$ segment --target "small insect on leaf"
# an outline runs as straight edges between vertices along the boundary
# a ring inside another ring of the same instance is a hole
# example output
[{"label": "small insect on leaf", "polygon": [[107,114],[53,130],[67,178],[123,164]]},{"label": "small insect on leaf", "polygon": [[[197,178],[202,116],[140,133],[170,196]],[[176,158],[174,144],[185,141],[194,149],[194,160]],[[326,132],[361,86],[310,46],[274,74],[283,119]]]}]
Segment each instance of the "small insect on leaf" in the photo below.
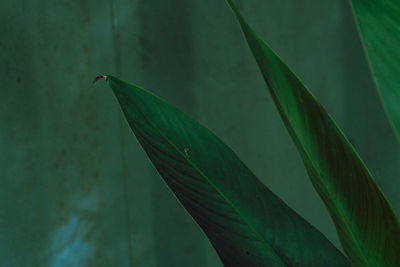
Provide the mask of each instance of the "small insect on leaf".
[{"label": "small insect on leaf", "polygon": [[187,158],[190,158],[189,152],[189,148],[185,147],[184,150],[184,152]]}]

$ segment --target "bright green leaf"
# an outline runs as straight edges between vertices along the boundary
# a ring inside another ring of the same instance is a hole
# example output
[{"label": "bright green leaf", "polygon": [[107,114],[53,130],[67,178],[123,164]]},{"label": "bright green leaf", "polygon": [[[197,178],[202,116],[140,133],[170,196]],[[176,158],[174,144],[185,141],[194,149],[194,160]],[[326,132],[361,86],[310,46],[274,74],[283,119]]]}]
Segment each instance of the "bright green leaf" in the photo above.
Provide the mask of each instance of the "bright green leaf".
[{"label": "bright green leaf", "polygon": [[257,179],[254,175],[226,145],[207,129],[180,111],[149,92],[110,76],[104,76],[115,93],[129,124],[142,146],[162,177],[183,205],[204,231],[226,266],[350,266],[347,260],[321,233],[299,216]]},{"label": "bright green leaf", "polygon": [[355,151],[331,118],[310,92],[295,75],[282,61],[257,35],[249,26],[230,0],[228,3],[235,13],[250,47],[260,68],[275,103],[286,126],[300,153],[309,175],[314,186],[326,205],[333,219],[344,249],[354,266],[400,266],[400,229],[398,221],[390,206],[382,193],[375,183],[369,172]]},{"label": "bright green leaf", "polygon": [[400,0],[351,0],[353,11],[356,21],[362,42],[373,77],[385,110],[398,137],[400,138]]}]

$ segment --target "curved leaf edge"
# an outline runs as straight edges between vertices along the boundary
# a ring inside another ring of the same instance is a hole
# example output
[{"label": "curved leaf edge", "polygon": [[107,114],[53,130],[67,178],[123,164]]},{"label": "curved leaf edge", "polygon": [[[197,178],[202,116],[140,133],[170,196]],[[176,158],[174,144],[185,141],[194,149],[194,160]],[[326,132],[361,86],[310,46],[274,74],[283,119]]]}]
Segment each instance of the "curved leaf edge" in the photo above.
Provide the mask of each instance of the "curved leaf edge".
[{"label": "curved leaf edge", "polygon": [[[352,145],[345,136],[342,130],[337,125],[333,118],[325,110],[309,89],[309,88],[302,83],[300,79],[280,57],[280,56],[271,49],[269,45],[258,36],[245,20],[231,0],[225,0],[227,4],[231,9],[238,21],[241,27],[242,33],[250,46],[249,39],[243,28],[246,27],[261,44],[262,42],[265,46],[282,65],[290,71],[293,76],[304,88],[306,94],[313,99],[313,101],[319,105],[319,110],[325,113],[327,117],[336,128],[338,134],[343,139],[354,155],[359,164],[361,164],[368,174],[368,183],[372,185],[378,194],[386,203],[390,212],[396,220],[399,227],[400,227],[400,222],[387,198],[381,189],[375,182],[371,173]],[[274,90],[269,90],[284,123],[289,133],[297,147],[301,156],[308,158],[310,162],[313,162],[307,152],[301,147],[303,146],[295,131],[288,120],[281,106],[279,101],[273,91]],[[337,225],[327,201],[317,190],[318,194],[325,203],[336,228],[337,232],[339,232],[339,225]],[[307,165],[303,160],[311,181],[316,189],[316,184]],[[365,261],[366,257],[361,247],[357,247],[361,254]],[[343,245],[343,237],[339,234],[339,239]],[[268,80],[264,79],[270,89],[271,86]],[[344,249],[347,255],[351,258],[351,256],[345,248]],[[253,54],[254,57],[258,64],[259,64],[258,58]],[[343,217],[347,217],[347,214],[342,214]],[[355,234],[350,231],[354,238]],[[349,230],[352,228],[347,225]],[[337,211],[342,210],[338,208]]]},{"label": "curved leaf edge", "polygon": [[[196,164],[189,159],[190,158],[185,157],[185,153],[181,151],[175,143],[169,140],[169,138],[162,133],[157,129],[158,133],[184,158],[186,159],[188,163],[196,169],[207,181],[225,200],[240,216],[243,220],[248,225],[249,229],[253,231],[265,244],[267,248],[271,249],[279,258],[285,266],[291,266],[284,263],[284,259],[262,235],[256,230],[252,226],[241,212],[235,206],[224,194],[208,177]],[[302,221],[306,224],[310,226],[315,231],[319,233],[337,252],[342,257],[342,264],[347,259],[318,229],[307,221],[301,216],[291,208],[282,200],[271,191],[270,192],[277,198],[295,215]],[[206,130],[210,133],[215,136],[215,134],[206,127],[200,124],[191,116],[183,112],[170,104],[150,91],[142,88],[135,85],[135,87],[151,95],[164,103],[177,110],[185,114],[188,118],[202,126]],[[101,75],[96,77],[93,83],[94,83],[100,79],[104,79],[109,86],[115,91],[115,90],[109,81],[116,80],[122,81],[117,78],[110,75]],[[189,214],[193,217],[194,221],[198,224],[196,218],[188,211]],[[235,154],[235,152],[230,148],[224,144],[231,152]],[[207,236],[208,238],[208,235],[204,229],[202,229]],[[137,135],[136,131],[132,128],[136,136]],[[217,252],[221,259],[222,258],[218,251]],[[125,115],[125,111],[122,109],[122,110]],[[257,177],[256,179],[261,183]],[[122,103],[120,103],[121,107],[122,108]],[[146,154],[149,153],[145,150]],[[158,167],[153,163],[156,168]],[[179,202],[181,200],[178,198]],[[119,100],[117,96],[118,102]],[[214,244],[210,243],[214,246]]]},{"label": "curved leaf edge", "polygon": [[361,31],[361,30],[358,18],[354,7],[353,0],[350,0],[350,7],[354,21],[354,22],[359,39],[363,50],[363,54],[364,54],[373,83],[376,90],[383,110],[395,135],[396,136],[398,141],[400,141],[400,130],[400,126],[396,126],[396,125],[386,104],[382,95],[377,79],[375,78],[373,65],[372,64],[371,59],[368,52],[366,47],[365,40]]}]

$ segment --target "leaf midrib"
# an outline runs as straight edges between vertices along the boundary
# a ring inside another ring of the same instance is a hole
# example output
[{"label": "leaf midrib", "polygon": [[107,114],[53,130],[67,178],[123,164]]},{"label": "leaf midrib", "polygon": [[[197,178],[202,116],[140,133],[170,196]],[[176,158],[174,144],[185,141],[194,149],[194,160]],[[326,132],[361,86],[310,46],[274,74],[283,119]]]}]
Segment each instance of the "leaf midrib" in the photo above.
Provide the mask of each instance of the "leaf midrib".
[{"label": "leaf midrib", "polygon": [[267,241],[259,232],[254,229],[245,217],[236,207],[225,195],[208,177],[193,161],[184,156],[182,152],[176,147],[174,143],[170,142],[166,137],[166,141],[179,153],[180,153],[193,168],[211,185],[231,207],[239,216],[245,223],[252,232],[253,232],[259,237],[260,241],[267,246],[267,248],[271,249],[277,256],[285,266],[289,266],[283,260],[280,255]]},{"label": "leaf midrib", "polygon": [[[157,127],[152,127],[147,118],[140,110],[137,111],[141,114],[143,118],[145,118],[147,124],[158,132],[159,135],[166,140],[169,145],[175,150],[204,178],[231,207],[240,217],[251,231],[256,234],[264,245],[268,249],[272,250],[284,266],[290,267],[291,266],[286,264],[278,252],[268,242],[259,232],[255,230],[242,214],[235,206],[208,177],[193,161],[186,157],[182,151],[178,147],[174,142],[170,141],[168,137],[161,132]],[[165,104],[170,105],[164,101],[160,98],[153,94],[150,94],[155,97]],[[201,127],[207,131],[210,131],[202,125]],[[148,91],[138,87],[137,88],[146,92]],[[189,120],[191,118],[188,116]]]},{"label": "leaf midrib", "polygon": [[[284,111],[281,104],[276,95],[273,88],[268,81],[265,76],[264,79],[270,89],[269,90],[273,97],[280,113],[284,115],[288,123],[285,123],[292,132],[294,137],[300,145],[300,149],[304,152],[303,153],[311,164],[312,168],[316,171],[318,170],[315,166],[315,164],[305,149],[303,149],[304,144],[301,142],[297,132],[292,126],[288,116]],[[226,0],[236,16],[237,16],[246,40],[248,39],[245,32],[244,33],[243,25],[245,26],[244,28],[248,28],[250,33],[256,41],[267,47],[267,49],[271,50],[267,44],[261,39],[257,35],[246,22],[242,16],[233,4],[231,0]],[[368,263],[365,257],[365,253],[360,246],[356,239],[352,229],[348,223],[349,220],[347,215],[342,213],[337,207],[337,205],[333,202],[336,208],[337,212],[345,218],[343,221],[350,234],[352,239],[361,253],[363,260]],[[318,102],[312,94],[303,84],[297,76],[280,58],[277,54],[273,53],[276,57],[279,63],[283,65],[283,67],[287,68],[290,72],[299,82],[304,88],[304,90],[309,97],[317,103]],[[339,128],[336,125],[333,120],[327,112],[327,116],[330,121],[337,130],[339,135],[340,135],[345,139],[343,134]],[[253,53],[253,54],[260,69],[261,70],[261,66],[258,60]],[[250,48],[253,52],[253,48],[249,45]],[[350,149],[354,152],[351,146]],[[359,160],[362,162],[361,159],[357,158]],[[349,145],[348,141],[346,145]],[[262,73],[264,77],[263,70]],[[365,167],[363,163],[362,166]]]},{"label": "leaf midrib", "polygon": [[[335,207],[338,214],[343,218],[345,218],[345,220],[341,220],[344,222],[346,229],[348,229],[348,233],[350,233],[352,239],[356,245],[358,250],[362,256],[364,264],[368,264],[367,266],[370,266],[368,262],[366,256],[366,254],[359,244],[358,239],[356,239],[355,234],[349,224],[350,219],[349,219],[347,214],[342,212],[340,208],[336,205],[334,201],[332,201],[332,202]],[[318,170],[315,166],[315,164],[311,158],[308,154],[308,153],[305,149],[301,148],[301,149],[309,162],[310,162],[312,167],[316,172],[320,176],[319,172],[316,171]],[[303,145],[299,139],[296,133],[295,137],[300,144]],[[326,192],[330,195],[332,194],[327,189]],[[324,187],[328,187],[326,186],[324,185]],[[321,181],[323,182],[322,178]]]},{"label": "leaf midrib", "polygon": [[[299,137],[299,135],[292,125],[292,123],[277,97],[273,88],[265,76],[264,79],[268,86],[273,97],[280,113],[284,115],[288,123],[285,123],[290,130],[294,134],[292,135],[300,146],[298,146],[303,153],[311,164],[312,167],[320,177],[321,176],[317,170],[319,169],[315,167],[317,165],[309,154],[307,150],[302,147],[306,147]],[[351,239],[353,239],[358,249],[361,253],[364,263],[369,264],[366,258],[366,254],[361,247],[358,241],[355,237],[355,234],[350,226],[348,222],[349,221],[347,214],[343,214],[334,201],[332,201],[337,211],[346,220],[342,220],[351,235]],[[341,139],[345,141],[345,145],[349,146],[355,157],[361,164],[366,170],[369,176],[372,177],[368,170],[364,164],[345,137],[342,131],[338,128],[336,124],[330,115],[326,113],[327,118],[337,131],[337,133]],[[278,62],[288,69],[293,76],[303,87],[304,91],[314,102],[319,103],[311,92],[301,81],[293,71],[283,62],[279,56],[274,53],[278,60]],[[258,38],[257,40],[270,49],[266,43],[262,40]],[[330,195],[329,189],[325,191]],[[256,60],[258,64],[258,60],[256,59]],[[323,182],[323,179],[320,180]],[[260,63],[259,66],[261,68]],[[328,187],[324,185],[324,187]]]},{"label": "leaf midrib", "polygon": [[[306,150],[302,148],[304,145],[298,137],[298,133],[294,129],[291,124],[289,117],[283,109],[281,104],[276,95],[272,86],[268,81],[265,76],[264,79],[270,89],[269,90],[273,97],[280,113],[284,115],[288,123],[285,123],[292,132],[294,137],[300,145],[301,149],[315,171],[317,171],[316,165],[308,154]],[[236,16],[237,16],[246,40],[247,40],[247,36],[243,29],[243,25],[249,28],[249,33],[253,35],[253,38],[260,43],[265,46],[272,51],[266,43],[261,39],[257,35],[251,28],[244,20],[242,16],[234,6],[230,0],[226,0],[233,10]],[[338,209],[336,204],[333,202],[339,214],[347,219],[342,221],[344,221],[346,227],[350,233],[352,238],[355,242],[364,260],[364,262],[368,262],[365,257],[365,253],[360,246],[351,227],[349,227],[348,220],[349,222],[348,216],[344,214]],[[309,90],[305,87],[301,81],[297,76],[281,59],[277,54],[273,53],[276,57],[279,63],[283,65],[283,67],[287,68],[293,76],[304,88],[304,90],[309,97],[317,103],[319,103]],[[341,131],[336,125],[333,120],[328,113],[326,113],[327,117],[336,129],[339,135],[341,135],[342,139],[346,140],[343,133]],[[363,167],[367,170],[368,174],[371,175],[356,153],[352,154],[357,156],[355,157],[361,162]],[[255,58],[258,65],[261,71],[260,64],[257,58]],[[350,147],[353,153],[354,150],[348,142],[346,142]],[[254,50],[249,46],[252,51]],[[264,77],[263,70],[262,73]],[[253,55],[255,57],[254,52]]]},{"label": "leaf midrib", "polygon": [[[299,135],[292,125],[292,123],[277,97],[273,88],[265,76],[264,79],[265,81],[270,90],[269,90],[275,101],[274,101],[277,106],[279,111],[287,121],[285,124],[290,130],[293,134],[292,137],[294,137],[294,142],[300,144],[298,147],[303,153],[311,164],[312,168],[321,176],[317,170],[316,165],[309,154],[303,147],[305,147],[304,143],[300,140]],[[347,214],[343,214],[334,201],[333,203],[336,209],[339,214],[347,220],[341,220],[343,221],[359,251],[360,251],[364,261],[364,263],[368,263],[365,253],[362,249],[351,228],[348,223],[349,220]],[[338,128],[336,124],[328,113],[326,113],[327,118],[337,131],[337,132],[342,138],[350,148],[357,160],[359,160],[368,173],[371,178],[371,175],[365,165],[354,151],[350,144],[345,137],[342,131]],[[278,62],[288,69],[293,76],[303,87],[305,92],[314,102],[319,103],[313,95],[310,90],[306,87],[292,70],[281,60],[279,56],[274,53],[278,60]],[[266,43],[262,40],[258,38],[257,40],[270,49]],[[329,189],[325,191],[330,195]],[[256,58],[256,60],[261,70],[261,67]],[[320,182],[323,182],[322,178]],[[264,75],[262,71],[263,77]]]}]

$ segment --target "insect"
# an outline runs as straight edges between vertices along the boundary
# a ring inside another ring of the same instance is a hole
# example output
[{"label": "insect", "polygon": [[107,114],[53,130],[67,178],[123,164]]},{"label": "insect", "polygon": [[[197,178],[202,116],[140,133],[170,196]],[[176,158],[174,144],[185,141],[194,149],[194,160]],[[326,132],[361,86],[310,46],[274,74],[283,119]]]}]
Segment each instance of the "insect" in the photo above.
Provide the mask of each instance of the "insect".
[{"label": "insect", "polygon": [[189,152],[189,148],[185,147],[184,150],[184,152],[187,158],[190,158]]}]

